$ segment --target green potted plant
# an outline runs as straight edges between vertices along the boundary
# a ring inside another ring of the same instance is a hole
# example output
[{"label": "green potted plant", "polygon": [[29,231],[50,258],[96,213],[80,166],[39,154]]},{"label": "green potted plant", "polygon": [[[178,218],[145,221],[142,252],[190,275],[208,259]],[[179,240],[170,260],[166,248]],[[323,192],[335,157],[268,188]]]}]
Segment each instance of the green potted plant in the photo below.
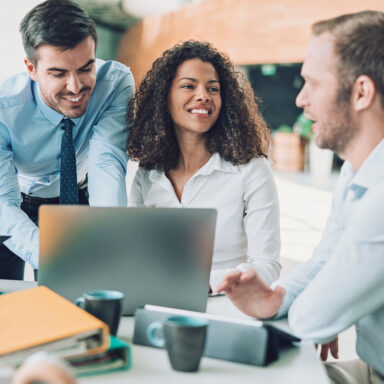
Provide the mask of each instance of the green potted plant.
[{"label": "green potted plant", "polygon": [[293,126],[293,131],[302,137],[304,140],[309,141],[313,137],[312,126],[313,122],[305,117],[304,113],[302,112],[297,118]]}]

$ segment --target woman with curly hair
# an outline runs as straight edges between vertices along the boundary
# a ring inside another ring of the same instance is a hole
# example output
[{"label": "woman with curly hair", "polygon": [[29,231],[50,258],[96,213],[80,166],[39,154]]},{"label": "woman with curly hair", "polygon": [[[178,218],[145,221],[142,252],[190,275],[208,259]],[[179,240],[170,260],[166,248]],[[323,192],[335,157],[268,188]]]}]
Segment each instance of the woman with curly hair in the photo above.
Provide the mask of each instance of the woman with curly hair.
[{"label": "woman with curly hair", "polygon": [[128,143],[128,152],[132,160],[139,161],[139,167],[132,185],[129,200],[129,206],[137,206],[214,208],[218,211],[210,285],[213,292],[227,272],[234,268],[242,270],[253,268],[270,283],[278,277],[279,271],[280,236],[278,199],[273,177],[266,159],[269,142],[269,131],[256,105],[250,84],[236,72],[228,57],[217,51],[210,44],[196,41],[187,41],[166,51],[154,63],[142,82],[134,100],[130,103],[128,117],[133,123]]}]

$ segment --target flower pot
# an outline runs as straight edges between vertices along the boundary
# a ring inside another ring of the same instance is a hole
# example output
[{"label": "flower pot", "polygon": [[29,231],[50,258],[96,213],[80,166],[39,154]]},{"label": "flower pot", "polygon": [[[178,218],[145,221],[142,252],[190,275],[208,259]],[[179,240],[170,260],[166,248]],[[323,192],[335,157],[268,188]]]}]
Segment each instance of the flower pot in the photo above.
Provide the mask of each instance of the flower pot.
[{"label": "flower pot", "polygon": [[304,140],[298,135],[294,133],[286,132],[275,132],[272,138],[272,160],[273,168],[278,171],[295,172],[302,171],[304,166]]}]

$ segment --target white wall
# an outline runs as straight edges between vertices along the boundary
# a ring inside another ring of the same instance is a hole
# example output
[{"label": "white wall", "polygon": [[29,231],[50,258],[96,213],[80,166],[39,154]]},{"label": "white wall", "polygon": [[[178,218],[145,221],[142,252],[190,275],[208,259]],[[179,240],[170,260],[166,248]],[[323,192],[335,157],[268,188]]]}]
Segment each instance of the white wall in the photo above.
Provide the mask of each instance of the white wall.
[{"label": "white wall", "polygon": [[1,54],[0,67],[0,80],[1,80],[25,69],[23,60],[25,56],[19,31],[18,32],[19,26],[21,20],[28,11],[42,0],[0,0],[0,50]]},{"label": "white wall", "polygon": [[139,0],[122,0],[122,6],[124,11],[129,14],[139,18],[143,18],[147,16],[154,15],[171,12],[177,10],[187,3],[192,2],[200,2],[203,0]]}]

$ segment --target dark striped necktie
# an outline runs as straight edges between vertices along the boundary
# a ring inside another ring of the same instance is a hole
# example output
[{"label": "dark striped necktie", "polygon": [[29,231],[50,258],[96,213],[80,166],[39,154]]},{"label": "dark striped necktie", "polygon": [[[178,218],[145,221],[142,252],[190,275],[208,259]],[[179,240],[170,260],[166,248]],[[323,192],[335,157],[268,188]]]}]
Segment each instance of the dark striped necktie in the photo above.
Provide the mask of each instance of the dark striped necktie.
[{"label": "dark striped necktie", "polygon": [[69,118],[63,119],[64,125],[64,132],[61,144],[61,155],[60,178],[60,204],[78,204],[78,191],[77,178],[76,157],[72,133],[72,129],[74,124]]}]

